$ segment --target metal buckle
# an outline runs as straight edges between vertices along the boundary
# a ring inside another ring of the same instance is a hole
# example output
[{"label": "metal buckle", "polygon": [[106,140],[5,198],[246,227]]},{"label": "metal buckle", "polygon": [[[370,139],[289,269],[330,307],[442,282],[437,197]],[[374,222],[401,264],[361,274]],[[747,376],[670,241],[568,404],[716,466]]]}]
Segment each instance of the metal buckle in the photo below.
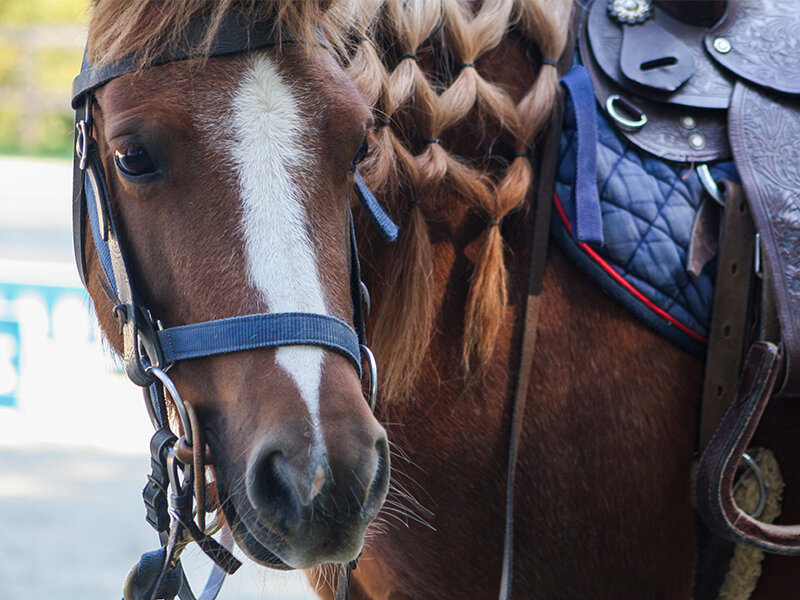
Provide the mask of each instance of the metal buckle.
[{"label": "metal buckle", "polygon": [[86,97],[84,119],[75,124],[78,132],[75,151],[80,160],[79,165],[80,170],[83,171],[86,169],[88,153],[88,147],[90,134],[91,120],[91,109],[92,103],[91,94],[87,94]]},{"label": "metal buckle", "polygon": [[81,171],[85,171],[87,162],[88,148],[88,139],[87,124],[85,120],[83,120],[76,123],[77,134],[75,151],[80,160],[79,167]]},{"label": "metal buckle", "polygon": [[[605,107],[608,114],[616,123],[620,127],[628,131],[637,131],[646,125],[648,121],[646,114],[632,103],[618,94],[613,94],[608,97],[605,104]],[[631,115],[639,115],[636,121],[623,117],[617,109],[617,103]]]},{"label": "metal buckle", "polygon": [[173,400],[177,409],[180,418],[187,444],[192,447],[193,439],[193,433],[191,423],[186,406],[179,393],[174,383],[164,370],[154,365],[150,365],[145,368],[146,373],[158,379],[169,393]]},{"label": "metal buckle", "polygon": [[366,285],[363,281],[359,281],[362,300],[363,310],[364,316],[369,316],[371,309],[371,299],[370,294]]},{"label": "metal buckle", "polygon": [[376,404],[378,379],[377,366],[374,356],[370,349],[365,345],[361,344],[360,347],[362,355],[366,358],[369,374],[368,399],[368,403],[372,411],[374,412]]},{"label": "metal buckle", "polygon": [[725,207],[725,202],[717,184],[710,172],[709,168],[707,164],[703,164],[698,166],[696,170],[701,183],[708,194],[715,202],[721,206]]}]

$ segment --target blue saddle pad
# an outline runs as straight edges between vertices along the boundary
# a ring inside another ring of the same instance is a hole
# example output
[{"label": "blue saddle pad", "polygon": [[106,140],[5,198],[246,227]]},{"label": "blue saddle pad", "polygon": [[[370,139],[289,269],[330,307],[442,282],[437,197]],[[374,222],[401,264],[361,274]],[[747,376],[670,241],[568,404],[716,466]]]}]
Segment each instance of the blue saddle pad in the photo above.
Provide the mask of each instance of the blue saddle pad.
[{"label": "blue saddle pad", "polygon": [[[693,224],[705,192],[696,171],[684,165],[667,162],[649,155],[633,147],[617,134],[601,112],[595,108],[597,118],[596,175],[603,235],[603,245],[577,242],[572,234],[576,208],[574,192],[576,182],[577,132],[572,100],[568,97],[559,152],[559,166],[555,185],[556,195],[551,230],[557,243],[586,274],[651,327],[682,348],[698,356],[704,356],[714,291],[715,265],[712,260],[698,278],[687,273],[687,256]],[[714,179],[738,180],[732,161],[709,166]]]}]

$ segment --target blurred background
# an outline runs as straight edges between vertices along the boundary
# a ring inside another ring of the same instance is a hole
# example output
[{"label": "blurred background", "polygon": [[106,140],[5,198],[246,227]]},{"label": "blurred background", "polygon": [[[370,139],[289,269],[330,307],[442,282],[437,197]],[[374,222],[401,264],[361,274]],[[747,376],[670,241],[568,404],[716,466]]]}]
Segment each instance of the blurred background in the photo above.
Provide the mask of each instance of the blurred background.
[{"label": "blurred background", "polygon": [[[139,389],[127,380],[104,347],[87,296],[80,285],[74,265],[71,232],[72,131],[74,118],[69,105],[71,81],[80,68],[88,17],[88,0],[0,0],[0,510],[5,524],[0,531],[0,599],[9,600],[36,598],[107,600],[121,597],[121,581],[142,553],[157,548],[157,534],[145,523],[141,492],[149,471],[148,442],[152,432]],[[278,574],[246,562],[244,567],[226,583],[219,598],[297,600],[315,598],[300,574]],[[197,587],[203,582],[211,563],[194,547],[183,554],[187,572]]]}]

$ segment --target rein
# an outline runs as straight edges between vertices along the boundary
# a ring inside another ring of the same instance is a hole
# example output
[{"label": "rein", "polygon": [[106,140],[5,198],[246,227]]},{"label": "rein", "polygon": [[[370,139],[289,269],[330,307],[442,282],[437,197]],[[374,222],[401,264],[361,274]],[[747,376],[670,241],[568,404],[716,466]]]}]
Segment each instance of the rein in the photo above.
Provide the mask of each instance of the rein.
[{"label": "rein", "polygon": [[[215,564],[200,600],[215,599],[227,574],[234,573],[241,564],[230,551],[211,537],[219,525],[206,529],[205,466],[212,462],[202,438],[201,429],[191,404],[183,400],[167,372],[176,361],[252,349],[293,345],[312,345],[336,352],[348,359],[361,378],[361,358],[366,356],[369,374],[369,405],[374,411],[377,389],[377,367],[366,341],[364,319],[369,310],[369,296],[361,278],[352,217],[350,213],[350,281],[354,326],[328,315],[311,313],[259,313],[166,328],[146,308],[133,286],[110,201],[106,176],[93,134],[92,110],[95,90],[115,78],[142,68],[129,58],[94,68],[85,56],[81,71],[74,81],[72,103],[76,116],[73,194],[73,241],[78,270],[83,284],[88,288],[85,254],[87,218],[105,279],[97,274],[103,289],[113,304],[113,313],[123,337],[123,356],[127,377],[143,388],[146,406],[156,431],[150,443],[152,472],[143,493],[148,521],[158,532],[162,548],[145,554],[125,579],[124,600],[142,600],[180,596],[184,600],[194,600],[179,559],[183,547],[195,540]],[[294,42],[290,35],[277,35],[273,22],[245,23],[234,13],[227,13],[208,51],[198,52],[210,22],[206,16],[190,21],[180,44],[169,48],[153,60],[151,66],[202,56],[223,56]],[[399,231],[352,165],[355,194],[386,241],[394,241]],[[170,430],[165,395],[170,395],[179,415],[183,434],[180,438]],[[349,581],[352,563],[341,567],[339,581]],[[340,585],[339,597],[348,596],[347,586]],[[223,541],[230,546],[230,532],[223,530]],[[320,35],[317,40],[324,46],[324,38]]]}]

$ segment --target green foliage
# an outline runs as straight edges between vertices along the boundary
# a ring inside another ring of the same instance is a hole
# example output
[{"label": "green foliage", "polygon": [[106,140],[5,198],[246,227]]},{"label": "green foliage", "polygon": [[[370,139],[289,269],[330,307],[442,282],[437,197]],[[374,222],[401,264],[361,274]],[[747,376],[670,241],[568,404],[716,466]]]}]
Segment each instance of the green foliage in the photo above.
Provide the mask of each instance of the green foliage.
[{"label": "green foliage", "polygon": [[69,156],[72,151],[72,111],[69,104],[71,84],[80,67],[82,52],[82,41],[76,38],[76,27],[88,23],[90,0],[0,0],[0,153]]},{"label": "green foliage", "polygon": [[43,23],[82,23],[87,21],[89,0],[0,0],[0,25],[13,25]]},{"label": "green foliage", "polygon": [[46,48],[39,52],[37,58],[37,72],[35,76],[37,87],[48,90],[61,91],[70,89],[72,81],[79,71],[82,57],[82,50],[75,48],[66,49],[62,48]]}]

